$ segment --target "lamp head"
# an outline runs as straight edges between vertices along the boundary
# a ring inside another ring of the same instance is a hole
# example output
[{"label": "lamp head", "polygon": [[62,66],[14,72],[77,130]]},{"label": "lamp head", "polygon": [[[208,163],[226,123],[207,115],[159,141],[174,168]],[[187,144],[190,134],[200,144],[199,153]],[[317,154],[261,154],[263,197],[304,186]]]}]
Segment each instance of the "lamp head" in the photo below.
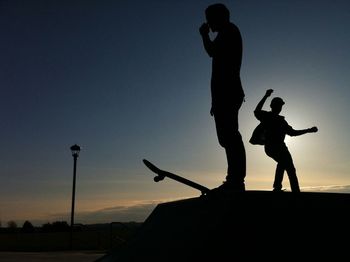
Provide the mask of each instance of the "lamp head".
[{"label": "lamp head", "polygon": [[75,144],[74,145],[70,147],[72,154],[73,157],[78,157],[81,149],[79,145]]}]

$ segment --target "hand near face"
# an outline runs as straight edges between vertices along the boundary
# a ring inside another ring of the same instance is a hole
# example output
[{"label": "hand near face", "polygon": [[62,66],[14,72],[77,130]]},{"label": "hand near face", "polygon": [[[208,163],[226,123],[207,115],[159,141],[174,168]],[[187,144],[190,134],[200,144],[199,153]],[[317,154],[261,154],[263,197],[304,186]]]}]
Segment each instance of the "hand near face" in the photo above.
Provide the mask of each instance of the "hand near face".
[{"label": "hand near face", "polygon": [[209,33],[209,25],[206,23],[204,23],[200,26],[199,31],[202,36],[210,34]]}]

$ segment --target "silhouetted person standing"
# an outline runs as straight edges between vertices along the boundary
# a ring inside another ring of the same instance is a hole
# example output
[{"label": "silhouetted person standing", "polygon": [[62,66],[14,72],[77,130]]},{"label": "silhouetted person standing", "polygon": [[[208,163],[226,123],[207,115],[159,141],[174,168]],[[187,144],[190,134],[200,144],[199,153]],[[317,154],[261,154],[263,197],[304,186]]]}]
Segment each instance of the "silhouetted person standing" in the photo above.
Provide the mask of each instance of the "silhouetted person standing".
[{"label": "silhouetted person standing", "polygon": [[[212,4],[205,11],[207,23],[202,24],[199,30],[202,37],[204,48],[212,60],[211,90],[212,104],[210,114],[214,116],[217,134],[220,145],[225,148],[228,166],[226,180],[218,189],[241,191],[245,191],[245,186],[244,181],[246,174],[246,158],[245,149],[239,129],[238,120],[238,116],[239,110],[244,100],[244,93],[241,82],[240,76],[240,72],[242,57],[242,40],[240,32],[237,26],[230,22],[230,14],[228,9],[222,4]],[[217,32],[216,38],[212,41],[209,36],[209,29],[213,32]]]},{"label": "silhouetted person standing", "polygon": [[277,164],[273,186],[273,191],[278,192],[282,191],[282,184],[284,172],[285,170],[288,176],[292,192],[300,192],[298,180],[292,157],[285,143],[284,144],[285,135],[293,136],[297,136],[318,131],[317,127],[313,127],[308,129],[298,130],[294,130],[287,122],[283,116],[279,115],[282,109],[282,106],[286,103],[279,97],[272,98],[270,106],[272,110],[268,112],[261,109],[262,108],[267,98],[272,94],[273,90],[269,89],[256,107],[254,114],[257,119],[261,122],[265,131],[265,140],[264,145],[266,154],[277,162]]}]

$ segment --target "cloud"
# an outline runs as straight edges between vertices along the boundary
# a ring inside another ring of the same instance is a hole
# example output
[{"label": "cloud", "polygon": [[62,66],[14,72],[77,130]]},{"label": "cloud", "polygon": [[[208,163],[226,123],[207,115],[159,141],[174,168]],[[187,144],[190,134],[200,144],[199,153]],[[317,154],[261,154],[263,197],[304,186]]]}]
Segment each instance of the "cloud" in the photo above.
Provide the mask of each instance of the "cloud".
[{"label": "cloud", "polygon": [[153,210],[159,202],[152,201],[154,202],[148,202],[134,205],[130,206],[117,206],[94,211],[81,212],[76,215],[76,220],[86,224],[96,223],[117,222],[128,222],[132,221],[139,222],[143,222]]},{"label": "cloud", "polygon": [[[118,205],[110,207],[98,209],[99,210],[82,211],[76,210],[74,218],[76,224],[82,223],[83,224],[108,223],[115,222],[144,222],[158,204],[180,200],[184,198],[171,198],[167,199],[142,201],[142,200],[134,204],[124,205]],[[32,219],[31,222],[37,226],[41,225],[45,223],[57,221],[66,221],[70,224],[70,220],[71,212],[57,212],[55,213],[47,214],[47,219]]]},{"label": "cloud", "polygon": [[350,185],[332,185],[328,186],[324,186],[306,187],[302,187],[301,190],[307,192],[324,192],[341,193],[350,193]]},{"label": "cloud", "polygon": [[[122,222],[143,222],[151,213],[156,206],[165,201],[145,201],[132,205],[120,205],[112,207],[105,208],[97,210],[78,212],[75,213],[75,223],[90,224],[99,223]],[[50,221],[66,221],[70,217],[70,213],[57,213],[50,215]]]}]

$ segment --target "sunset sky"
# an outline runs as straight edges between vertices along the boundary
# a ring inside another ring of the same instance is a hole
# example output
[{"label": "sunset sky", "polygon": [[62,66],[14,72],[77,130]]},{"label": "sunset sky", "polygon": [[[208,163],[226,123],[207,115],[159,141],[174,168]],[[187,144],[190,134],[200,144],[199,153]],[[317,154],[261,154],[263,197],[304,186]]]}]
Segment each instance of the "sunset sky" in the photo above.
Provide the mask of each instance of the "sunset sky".
[{"label": "sunset sky", "polygon": [[[69,221],[72,189],[73,160],[69,147],[77,142],[82,148],[78,161],[76,196],[76,223],[87,223],[135,220],[143,222],[158,202],[198,196],[200,192],[171,180],[154,183],[152,173],[141,163],[144,157],[164,169],[184,176],[210,188],[220,185],[225,178],[226,162],[224,151],[218,144],[213,118],[209,115],[211,60],[204,51],[198,29],[204,21],[204,9],[214,1],[198,0],[63,1],[55,0],[0,0],[0,87],[1,91],[0,102],[0,220],[3,226],[11,219],[21,224],[25,219],[37,224],[59,220]],[[350,2],[346,0],[237,0],[223,2],[231,10],[231,20],[240,28],[243,40],[243,60],[241,74],[246,100],[240,111],[240,128],[247,152],[246,190],[271,190],[276,162],[266,156],[262,146],[252,146],[248,141],[257,122],[252,111],[267,89],[275,89],[273,96],[281,96],[286,103],[281,113],[295,130],[317,126],[320,132],[285,139],[293,157],[302,191],[350,192],[350,116],[350,70]],[[286,176],[283,185],[289,191],[289,182]],[[269,99],[263,109],[269,110]]]}]

